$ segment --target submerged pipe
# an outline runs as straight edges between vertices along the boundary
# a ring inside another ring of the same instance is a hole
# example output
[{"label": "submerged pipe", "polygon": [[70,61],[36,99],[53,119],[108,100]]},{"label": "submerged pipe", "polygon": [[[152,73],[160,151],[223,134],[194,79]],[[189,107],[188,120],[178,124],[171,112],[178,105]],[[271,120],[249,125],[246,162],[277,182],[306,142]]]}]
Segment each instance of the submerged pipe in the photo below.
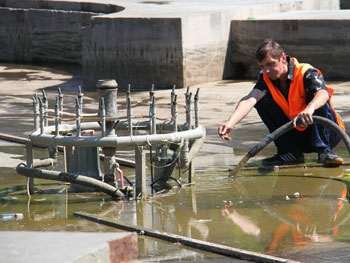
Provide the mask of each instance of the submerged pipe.
[{"label": "submerged pipe", "polygon": [[67,182],[78,184],[94,188],[99,190],[113,197],[120,199],[124,198],[124,194],[118,189],[108,184],[93,178],[81,175],[70,173],[55,171],[44,170],[32,168],[28,168],[25,164],[21,163],[16,168],[17,173],[24,176],[35,178],[45,179],[52,180]]},{"label": "submerged pipe", "polygon": [[[239,171],[241,170],[251,157],[253,157],[270,143],[294,128],[292,120],[280,127],[270,134],[269,133],[266,137],[253,147],[251,149],[241,160],[230,173],[230,176],[236,176]],[[313,116],[314,123],[318,123],[331,129],[340,135],[345,144],[347,148],[350,154],[350,139],[346,132],[339,127],[336,123],[323,117],[319,116]]]}]

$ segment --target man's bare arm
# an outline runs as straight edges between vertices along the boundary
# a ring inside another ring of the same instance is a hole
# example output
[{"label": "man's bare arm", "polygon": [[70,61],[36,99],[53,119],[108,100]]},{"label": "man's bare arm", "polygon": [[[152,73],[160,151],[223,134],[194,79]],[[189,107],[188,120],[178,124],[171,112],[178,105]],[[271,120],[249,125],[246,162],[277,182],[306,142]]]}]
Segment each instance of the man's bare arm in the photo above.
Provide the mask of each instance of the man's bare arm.
[{"label": "man's bare arm", "polygon": [[253,89],[251,92],[240,100],[237,106],[228,119],[224,124],[220,125],[218,129],[218,133],[221,138],[225,140],[231,140],[230,136],[229,135],[234,126],[238,123],[252,110],[255,105],[265,94],[265,93],[257,89]]}]

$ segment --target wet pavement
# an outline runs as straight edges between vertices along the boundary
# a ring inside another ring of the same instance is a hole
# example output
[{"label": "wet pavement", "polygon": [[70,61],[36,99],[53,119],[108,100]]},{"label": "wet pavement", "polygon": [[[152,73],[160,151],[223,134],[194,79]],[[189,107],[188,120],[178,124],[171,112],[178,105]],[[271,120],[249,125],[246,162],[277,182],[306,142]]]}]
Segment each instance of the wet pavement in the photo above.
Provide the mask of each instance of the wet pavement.
[{"label": "wet pavement", "polygon": [[[255,177],[236,182],[227,182],[228,172],[242,157],[247,151],[266,136],[267,131],[254,110],[236,128],[232,133],[233,140],[228,142],[220,139],[217,134],[217,127],[226,119],[242,96],[249,92],[254,85],[254,81],[218,81],[189,87],[194,94],[199,87],[199,112],[200,124],[206,127],[207,134],[205,143],[195,160],[195,168],[198,173],[198,186],[195,199],[190,189],[184,189],[170,196],[152,199],[156,202],[144,204],[144,212],[136,218],[144,218],[147,224],[147,215],[159,216],[159,223],[163,224],[166,219],[169,225],[173,219],[185,231],[187,225],[199,221],[203,222],[194,226],[192,235],[200,239],[206,238],[206,221],[210,215],[212,221],[221,220],[215,213],[218,207],[221,211],[222,200],[232,201],[237,211],[246,212],[253,219],[257,219],[256,213],[264,213],[279,214],[280,197],[284,197],[286,192],[292,194],[301,188],[293,189],[291,181],[286,177],[277,181],[275,176]],[[1,133],[27,138],[33,128],[32,98],[35,93],[41,94],[43,88],[51,101],[57,94],[57,88],[60,87],[65,95],[65,100],[74,112],[74,102],[81,79],[80,70],[70,71],[59,69],[6,65],[0,65],[0,98],[1,102],[0,113]],[[348,240],[347,232],[336,242],[300,247],[282,252],[278,255],[304,262],[344,262],[350,259],[346,252],[349,248],[344,240]],[[56,203],[56,196],[46,197],[42,201],[40,195],[32,201],[31,209],[41,216],[34,219],[42,224],[30,226],[29,222],[21,227],[38,231],[54,229],[62,231],[60,224],[54,225],[52,221],[46,225],[45,217],[55,217],[60,218],[59,214],[68,213],[63,203],[59,205],[58,213],[50,210],[38,212],[39,206],[35,202],[44,202],[50,206]],[[0,139],[0,165],[2,172],[11,174],[18,163],[24,161],[25,147]],[[129,204],[106,204],[100,196],[84,197],[91,201],[89,210],[94,213],[103,207],[107,210],[100,212],[104,214],[110,211],[118,213],[117,218],[121,220],[125,217],[134,218],[136,208]],[[335,107],[343,118],[348,129],[350,128],[350,117],[348,104],[350,89],[350,82],[328,83],[335,88],[334,103]],[[242,244],[232,242],[230,236],[238,233],[230,229],[229,221],[223,221],[223,229],[216,231],[221,243],[233,246]],[[343,175],[343,169],[327,171],[321,168],[304,171],[300,174],[318,174],[335,177]],[[215,262],[234,262],[230,259],[209,255],[205,257],[195,254],[190,261]],[[96,93],[86,93],[85,107],[87,111],[96,109],[98,104]],[[250,161],[247,166],[254,166],[259,159],[275,153],[274,145],[270,145]],[[97,227],[89,223],[76,224],[72,222],[65,225],[67,232],[71,227],[81,231],[93,231]],[[171,90],[156,90],[155,96],[159,104],[169,102]],[[81,205],[82,196],[75,196],[71,201],[69,211],[76,211]],[[132,93],[132,100],[148,100],[149,91]],[[23,183],[23,179],[17,177],[10,185],[8,179],[1,179],[1,185],[15,186]],[[252,201],[250,196],[247,200],[242,189],[248,189],[250,193],[255,193],[259,201],[258,205]],[[317,195],[317,187],[315,192],[308,194],[322,201],[325,215],[327,202],[333,202]],[[348,153],[341,143],[336,150],[348,162]],[[193,215],[193,220],[173,218],[173,209],[179,217],[182,214]],[[333,191],[332,196],[336,195],[341,186],[335,182],[327,187]],[[302,180],[302,184],[309,189],[319,181]],[[267,191],[269,185],[280,185],[278,192],[271,193]],[[183,102],[185,90],[176,90],[179,102]],[[342,223],[347,220],[347,213],[338,217],[342,222],[341,229],[349,225]],[[254,237],[260,230],[252,225],[250,235]],[[20,202],[25,208],[27,196],[20,196]],[[306,157],[312,162],[318,157],[311,154]],[[270,199],[264,199],[271,195],[274,203],[269,206]],[[229,216],[231,207],[222,210]],[[197,208],[205,208],[209,203],[211,208],[203,211]],[[152,261],[148,252],[143,252],[145,257]],[[100,227],[100,231],[112,231],[108,228]],[[45,155],[46,151],[38,151],[38,156]],[[155,246],[144,241],[144,247]],[[167,262],[160,256],[157,262]],[[125,94],[119,93],[118,98],[123,99]],[[308,198],[308,202],[314,203],[314,198]],[[172,247],[168,252],[176,254]],[[296,206],[311,206],[304,203]],[[349,211],[347,202],[344,211]],[[219,193],[211,187],[218,187]],[[265,229],[268,222],[262,222]],[[196,199],[198,204],[189,201]],[[294,204],[290,204],[290,209],[294,208]],[[72,221],[71,215],[66,215]],[[155,254],[152,260],[157,260]],[[127,223],[131,220],[124,218]],[[11,229],[16,231],[18,226]],[[45,184],[39,180],[38,184]],[[320,187],[325,185],[320,182]],[[324,227],[325,223],[319,225]]]}]

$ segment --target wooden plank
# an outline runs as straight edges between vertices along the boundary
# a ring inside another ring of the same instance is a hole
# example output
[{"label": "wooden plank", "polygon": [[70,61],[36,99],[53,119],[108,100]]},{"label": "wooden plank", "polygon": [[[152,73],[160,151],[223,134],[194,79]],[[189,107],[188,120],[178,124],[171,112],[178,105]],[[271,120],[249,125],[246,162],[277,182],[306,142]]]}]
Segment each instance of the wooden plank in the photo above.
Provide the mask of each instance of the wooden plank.
[{"label": "wooden plank", "polygon": [[169,233],[157,230],[150,229],[138,226],[132,226],[124,224],[120,224],[116,222],[101,218],[95,216],[95,215],[83,212],[74,212],[75,216],[108,226],[126,231],[135,232],[139,234],[174,243],[178,243],[182,245],[201,250],[222,255],[239,259],[257,262],[276,263],[297,263],[297,261],[293,261],[289,259],[282,258],[245,250],[222,245],[210,242],[200,240],[184,236]]}]

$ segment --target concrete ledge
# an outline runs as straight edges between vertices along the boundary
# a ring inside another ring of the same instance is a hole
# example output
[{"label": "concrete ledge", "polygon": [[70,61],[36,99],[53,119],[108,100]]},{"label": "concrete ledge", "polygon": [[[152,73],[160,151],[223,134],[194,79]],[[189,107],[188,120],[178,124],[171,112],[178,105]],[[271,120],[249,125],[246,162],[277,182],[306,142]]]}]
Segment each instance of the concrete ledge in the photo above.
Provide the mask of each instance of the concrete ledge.
[{"label": "concrete ledge", "polygon": [[256,78],[260,70],[257,66],[255,58],[255,52],[259,43],[267,38],[271,38],[280,43],[288,55],[295,57],[301,62],[309,63],[322,71],[327,80],[346,80],[350,79],[350,72],[348,69],[348,62],[350,59],[350,51],[348,48],[350,36],[350,10],[328,10],[326,11],[304,11],[255,17],[253,20],[235,20],[231,22],[231,34],[229,48],[230,68],[228,78]]},{"label": "concrete ledge", "polygon": [[91,263],[102,262],[131,262],[137,259],[138,255],[137,237],[137,233],[88,233],[66,232],[17,232],[5,231],[0,233],[1,240],[3,241],[0,248],[0,262],[25,263],[30,263],[35,262],[39,263],[54,262]]},{"label": "concrete ledge", "polygon": [[91,2],[63,0],[28,0],[24,1],[18,0],[0,0],[0,6],[3,7],[9,8],[28,9],[57,10],[77,11],[82,12],[105,13],[113,13],[121,11],[125,8],[116,4],[112,3],[105,2],[99,3],[92,1]]}]

